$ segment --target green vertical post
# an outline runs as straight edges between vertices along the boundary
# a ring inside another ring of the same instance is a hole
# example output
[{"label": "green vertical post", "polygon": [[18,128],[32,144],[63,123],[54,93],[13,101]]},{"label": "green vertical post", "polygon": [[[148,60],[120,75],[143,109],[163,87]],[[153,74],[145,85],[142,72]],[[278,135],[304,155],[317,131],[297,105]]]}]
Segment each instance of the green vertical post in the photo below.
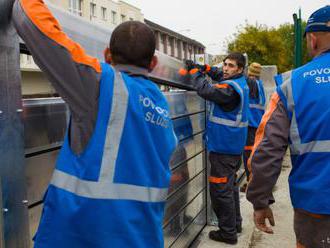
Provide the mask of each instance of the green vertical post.
[{"label": "green vertical post", "polygon": [[294,23],[294,42],[295,46],[294,53],[294,67],[296,68],[301,66],[302,64],[302,26],[301,13],[301,9],[299,9],[299,11],[298,15],[296,14],[293,15]]}]

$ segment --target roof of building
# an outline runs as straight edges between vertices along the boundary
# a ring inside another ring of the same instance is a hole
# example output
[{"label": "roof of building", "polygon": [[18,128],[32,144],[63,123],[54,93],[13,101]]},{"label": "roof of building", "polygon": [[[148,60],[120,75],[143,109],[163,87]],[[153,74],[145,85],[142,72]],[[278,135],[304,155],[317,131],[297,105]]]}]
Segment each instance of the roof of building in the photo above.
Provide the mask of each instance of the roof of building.
[{"label": "roof of building", "polygon": [[168,35],[173,36],[190,44],[192,44],[199,47],[205,48],[205,46],[201,43],[193,39],[187,37],[169,29],[153,22],[149,20],[145,19],[144,18],[145,23],[151,27],[152,29],[157,30],[163,33],[167,33]]},{"label": "roof of building", "polygon": [[127,1],[119,0],[118,3],[123,4],[124,4],[139,11],[141,11],[141,9],[133,5],[126,2]]}]

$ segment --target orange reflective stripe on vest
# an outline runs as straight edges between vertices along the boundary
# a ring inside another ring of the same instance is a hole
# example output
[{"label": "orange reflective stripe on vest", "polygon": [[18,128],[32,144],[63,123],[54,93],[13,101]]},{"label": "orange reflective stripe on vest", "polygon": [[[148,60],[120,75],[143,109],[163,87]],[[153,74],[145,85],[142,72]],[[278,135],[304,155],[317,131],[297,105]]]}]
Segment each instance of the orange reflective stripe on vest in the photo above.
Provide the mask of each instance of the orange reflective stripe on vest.
[{"label": "orange reflective stripe on vest", "polygon": [[245,145],[244,150],[251,151],[253,150],[253,146],[246,146]]},{"label": "orange reflective stripe on vest", "polygon": [[220,184],[221,183],[226,183],[228,182],[228,178],[227,177],[223,177],[217,178],[219,177],[214,177],[210,176],[209,178],[209,182],[212,183]]}]

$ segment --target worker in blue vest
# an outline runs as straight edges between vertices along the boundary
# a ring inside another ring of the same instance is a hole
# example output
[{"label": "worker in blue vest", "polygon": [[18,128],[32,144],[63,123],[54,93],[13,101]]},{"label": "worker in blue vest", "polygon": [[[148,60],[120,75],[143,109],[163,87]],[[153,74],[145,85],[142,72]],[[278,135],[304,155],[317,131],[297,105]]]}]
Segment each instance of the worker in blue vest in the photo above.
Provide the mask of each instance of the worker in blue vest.
[{"label": "worker in blue vest", "polygon": [[315,11],[308,20],[305,32],[308,52],[314,58],[308,63],[292,71],[284,77],[285,81],[277,87],[276,91],[273,95],[268,109],[263,118],[256,135],[256,142],[249,163],[252,167],[251,179],[247,189],[247,198],[254,206],[254,220],[257,228],[267,233],[273,233],[272,229],[266,223],[267,218],[271,225],[275,225],[273,214],[270,205],[275,202],[272,190],[280,174],[282,161],[288,146],[290,147],[292,170],[289,177],[290,194],[294,212],[294,229],[297,240],[297,247],[306,248],[329,247],[330,241],[330,136],[329,124],[330,120],[330,6],[328,5]]},{"label": "worker in blue vest", "polygon": [[242,218],[240,213],[239,196],[239,190],[236,181],[236,173],[241,164],[241,158],[246,140],[247,136],[248,118],[248,104],[249,90],[243,73],[245,65],[245,57],[240,53],[230,53],[223,61],[223,73],[208,73],[215,81],[211,84],[209,79],[204,73],[200,71],[200,67],[192,68],[188,68],[192,76],[192,80],[197,90],[198,95],[209,101],[210,109],[208,116],[206,132],[206,142],[211,168],[209,180],[211,200],[213,209],[218,219],[219,230],[214,230],[209,233],[209,238],[213,240],[230,244],[237,244],[237,233],[242,232]]},{"label": "worker in blue vest", "polygon": [[[256,131],[260,123],[265,110],[266,99],[263,84],[260,79],[260,75],[262,68],[259,63],[253,62],[248,68],[247,77],[247,81],[249,88],[249,102],[248,119],[249,123],[248,128],[248,132],[246,144],[244,148],[243,159],[245,171],[247,178],[247,182],[249,179],[249,171],[247,167],[247,161],[251,153],[254,144]],[[244,184],[241,189],[241,193],[246,191],[247,184]]]},{"label": "worker in blue vest", "polygon": [[157,59],[154,55],[155,49],[155,37],[151,29],[143,23],[133,21],[122,23],[113,31],[110,42],[110,47],[105,50],[105,63],[101,63],[95,58],[88,56],[81,47],[67,36],[42,0],[16,0],[13,9],[13,19],[17,30],[39,66],[70,108],[71,114],[70,124],[59,155],[53,176],[44,198],[43,210],[38,230],[34,238],[35,248],[66,248],[103,247],[160,248],[164,246],[162,228],[164,209],[171,174],[169,166],[170,157],[176,145],[176,139],[166,100],[156,85],[148,78],[148,74],[157,65]]}]

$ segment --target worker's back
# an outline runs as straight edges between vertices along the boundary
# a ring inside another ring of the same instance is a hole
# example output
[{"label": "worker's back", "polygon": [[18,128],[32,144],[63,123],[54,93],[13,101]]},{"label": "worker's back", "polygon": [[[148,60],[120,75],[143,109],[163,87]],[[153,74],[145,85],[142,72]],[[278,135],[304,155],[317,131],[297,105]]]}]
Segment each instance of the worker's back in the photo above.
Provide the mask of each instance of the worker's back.
[{"label": "worker's back", "polygon": [[170,177],[169,160],[176,144],[175,138],[166,100],[155,84],[143,77],[131,77],[124,73],[114,70],[108,64],[103,64],[100,86],[99,110],[96,125],[91,139],[85,150],[79,155],[75,155],[71,150],[67,136],[65,140],[57,162],[56,168],[50,185],[46,193],[42,218],[35,239],[35,247],[163,247],[162,220]]},{"label": "worker's back", "polygon": [[282,100],[286,107],[291,122],[290,131],[290,146],[293,168],[290,177],[290,188],[292,201],[295,208],[300,208],[310,212],[324,214],[330,214],[330,182],[329,178],[330,170],[330,131],[329,127],[330,119],[330,52],[328,51],[315,58],[309,63],[293,71],[291,75],[277,90]]}]

